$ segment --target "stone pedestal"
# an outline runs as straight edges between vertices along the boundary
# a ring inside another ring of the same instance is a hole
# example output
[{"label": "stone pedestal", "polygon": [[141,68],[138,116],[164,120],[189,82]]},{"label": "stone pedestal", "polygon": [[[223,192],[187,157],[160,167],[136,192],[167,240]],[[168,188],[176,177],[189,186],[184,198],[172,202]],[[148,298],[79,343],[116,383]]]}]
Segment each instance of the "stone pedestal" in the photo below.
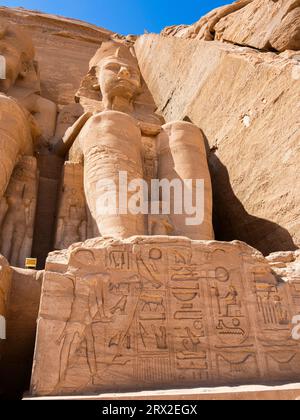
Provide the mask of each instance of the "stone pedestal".
[{"label": "stone pedestal", "polygon": [[[114,401],[127,401],[126,407],[133,406],[135,401],[150,401],[174,401],[174,405],[178,404],[179,400],[181,406],[187,401],[263,401],[267,400],[272,401],[289,401],[300,400],[300,383],[280,386],[247,386],[233,387],[211,388],[201,388],[174,390],[170,390],[158,391],[120,394],[116,393],[107,394],[84,396],[47,397],[33,398],[29,396],[23,399],[32,401],[39,400],[73,400],[96,401],[111,401],[111,405],[114,406]],[[198,412],[199,414],[199,405]]]},{"label": "stone pedestal", "polygon": [[226,243],[210,241],[192,241],[186,238],[162,237],[134,237],[124,241],[109,239],[95,239],[72,247],[67,251],[53,253],[48,259],[43,287],[32,381],[32,394],[36,396],[81,395],[176,388],[285,383],[296,382],[300,372],[300,342],[292,338],[293,318],[300,310],[300,282],[296,280],[289,283],[280,282],[260,253],[241,242]]}]

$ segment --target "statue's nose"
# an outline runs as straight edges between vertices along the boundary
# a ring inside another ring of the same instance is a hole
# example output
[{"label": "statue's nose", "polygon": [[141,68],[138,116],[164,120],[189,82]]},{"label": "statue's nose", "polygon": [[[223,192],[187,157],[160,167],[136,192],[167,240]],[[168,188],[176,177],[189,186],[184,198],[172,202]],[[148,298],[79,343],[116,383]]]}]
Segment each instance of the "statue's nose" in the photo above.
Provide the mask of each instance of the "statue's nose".
[{"label": "statue's nose", "polygon": [[123,67],[121,67],[119,71],[119,77],[128,78],[130,77],[130,73],[128,69],[129,68]]}]

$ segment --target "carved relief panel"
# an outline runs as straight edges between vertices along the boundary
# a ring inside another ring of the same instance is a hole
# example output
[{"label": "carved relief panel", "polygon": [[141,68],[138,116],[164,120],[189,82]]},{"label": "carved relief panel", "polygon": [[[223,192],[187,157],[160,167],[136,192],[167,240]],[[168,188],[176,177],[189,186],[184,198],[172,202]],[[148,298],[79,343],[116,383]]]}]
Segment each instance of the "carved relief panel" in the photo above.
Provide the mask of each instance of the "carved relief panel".
[{"label": "carved relief panel", "polygon": [[[280,343],[282,332],[292,325],[280,322],[287,317],[283,309],[277,307],[275,298],[274,313],[278,310],[276,329],[271,330],[268,337],[269,323],[265,328],[263,312],[259,310],[256,290],[257,278],[254,274],[264,269],[269,283],[273,282],[271,291],[282,296],[289,293],[288,286],[282,288],[259,253],[242,243],[197,242],[182,238],[158,237],[137,237],[124,241],[109,239],[95,239],[74,247],[69,252],[67,266],[64,253],[60,273],[58,261],[53,265],[49,262],[45,279],[40,315],[32,388],[34,394],[41,395],[157,389],[174,387],[211,386],[278,381],[294,378],[295,371],[299,374],[300,365],[298,361],[300,345],[295,341],[292,348]],[[260,332],[266,333],[264,342]],[[286,307],[283,299],[282,308]]]}]

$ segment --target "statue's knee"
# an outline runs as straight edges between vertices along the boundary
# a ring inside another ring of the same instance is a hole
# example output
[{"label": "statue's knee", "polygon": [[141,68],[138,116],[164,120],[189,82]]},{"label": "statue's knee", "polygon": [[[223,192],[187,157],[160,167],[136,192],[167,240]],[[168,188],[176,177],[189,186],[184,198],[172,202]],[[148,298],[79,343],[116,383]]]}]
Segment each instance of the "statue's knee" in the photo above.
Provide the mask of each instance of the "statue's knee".
[{"label": "statue's knee", "polygon": [[158,137],[158,147],[159,153],[164,153],[171,150],[175,154],[179,150],[183,153],[188,154],[193,159],[197,159],[197,156],[201,156],[203,158],[207,159],[207,153],[205,139],[203,134],[200,128],[194,124],[189,122],[181,121],[174,121],[176,122],[171,122],[164,125],[160,134]]}]

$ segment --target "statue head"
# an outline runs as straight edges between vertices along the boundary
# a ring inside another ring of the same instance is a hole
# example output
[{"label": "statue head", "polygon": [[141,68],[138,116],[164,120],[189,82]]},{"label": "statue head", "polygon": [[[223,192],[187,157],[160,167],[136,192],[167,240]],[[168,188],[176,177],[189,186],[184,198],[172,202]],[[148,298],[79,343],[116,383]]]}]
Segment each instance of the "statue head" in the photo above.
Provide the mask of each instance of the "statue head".
[{"label": "statue head", "polygon": [[0,28],[0,54],[5,58],[6,70],[6,77],[4,80],[0,80],[0,91],[6,93],[15,83],[18,78],[25,78],[33,71],[36,75],[36,69],[34,69],[34,49],[31,40],[24,31],[13,25],[7,25],[7,26]]},{"label": "statue head", "polygon": [[90,63],[92,68],[96,68],[96,75],[103,98],[104,107],[108,110],[118,110],[118,104],[121,106],[126,104],[131,104],[136,96],[141,92],[142,83],[140,70],[136,59],[129,48],[121,44],[113,42],[103,44]]}]

